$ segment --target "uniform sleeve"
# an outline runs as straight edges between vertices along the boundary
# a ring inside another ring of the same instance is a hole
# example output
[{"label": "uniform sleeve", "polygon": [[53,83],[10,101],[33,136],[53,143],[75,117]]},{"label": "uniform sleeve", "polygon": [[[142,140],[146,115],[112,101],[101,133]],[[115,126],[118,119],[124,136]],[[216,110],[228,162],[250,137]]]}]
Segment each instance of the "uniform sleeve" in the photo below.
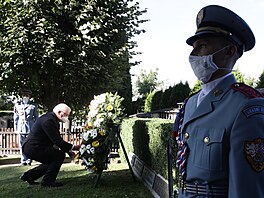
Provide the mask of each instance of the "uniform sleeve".
[{"label": "uniform sleeve", "polygon": [[67,152],[71,149],[73,145],[68,143],[62,139],[60,135],[57,126],[56,128],[57,124],[53,119],[49,119],[44,122],[43,123],[43,129],[47,135],[54,145],[58,146],[59,148],[65,152]]},{"label": "uniform sleeve", "polygon": [[252,197],[257,198],[263,197],[264,193],[264,186],[263,188],[264,180],[264,113],[264,98],[256,98],[248,100],[241,110],[236,119],[233,126],[230,138],[229,173],[229,197],[231,198],[235,197],[244,198]]},{"label": "uniform sleeve", "polygon": [[14,112],[13,110],[14,114],[14,131],[16,132],[17,131],[17,127],[19,118],[19,115],[16,107],[16,103],[14,106]]}]

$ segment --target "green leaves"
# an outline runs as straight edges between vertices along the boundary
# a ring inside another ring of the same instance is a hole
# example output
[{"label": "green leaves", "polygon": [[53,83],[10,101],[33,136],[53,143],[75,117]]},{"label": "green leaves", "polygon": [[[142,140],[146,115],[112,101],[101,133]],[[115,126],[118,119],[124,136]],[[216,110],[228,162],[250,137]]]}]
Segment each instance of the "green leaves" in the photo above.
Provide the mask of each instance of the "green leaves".
[{"label": "green leaves", "polygon": [[78,0],[59,1],[61,0],[9,1],[5,0],[0,6],[0,35],[2,39],[0,41],[0,71],[4,80],[0,82],[5,92],[16,92],[22,87],[26,86],[32,89],[34,93],[34,97],[38,103],[42,103],[46,107],[50,109],[59,101],[65,101],[73,107],[80,107],[87,103],[93,95],[101,93],[105,91],[116,91],[123,87],[123,83],[131,83],[124,76],[128,76],[130,67],[128,59],[134,53],[133,49],[136,44],[130,40],[135,35],[144,31],[138,29],[139,24],[146,21],[138,19],[146,10],[140,11],[138,4],[131,1],[117,0]]}]

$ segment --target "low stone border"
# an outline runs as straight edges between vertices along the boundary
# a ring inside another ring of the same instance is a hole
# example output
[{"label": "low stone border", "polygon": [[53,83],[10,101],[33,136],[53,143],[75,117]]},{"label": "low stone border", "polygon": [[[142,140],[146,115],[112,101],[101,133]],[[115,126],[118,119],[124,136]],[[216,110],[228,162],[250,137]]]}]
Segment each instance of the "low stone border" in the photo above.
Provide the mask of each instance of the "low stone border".
[{"label": "low stone border", "polygon": [[129,156],[130,163],[132,167],[134,173],[137,178],[143,182],[146,187],[150,190],[155,198],[169,198],[168,181],[164,179],[161,175],[152,170],[148,167],[147,167],[143,161],[138,158],[138,156],[133,153],[129,153],[128,158]]}]

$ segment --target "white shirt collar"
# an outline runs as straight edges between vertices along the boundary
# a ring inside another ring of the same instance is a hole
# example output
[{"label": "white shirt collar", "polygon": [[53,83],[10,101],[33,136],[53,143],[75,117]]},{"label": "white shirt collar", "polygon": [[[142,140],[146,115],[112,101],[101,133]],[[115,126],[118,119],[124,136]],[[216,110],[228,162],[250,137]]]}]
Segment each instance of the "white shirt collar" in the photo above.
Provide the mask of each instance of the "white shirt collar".
[{"label": "white shirt collar", "polygon": [[199,105],[206,95],[214,89],[220,82],[221,81],[225,78],[231,75],[233,75],[232,73],[228,73],[228,74],[210,82],[201,85],[202,88],[200,92],[199,93],[197,102],[197,106]]},{"label": "white shirt collar", "polygon": [[234,74],[231,73],[230,73],[226,74],[227,75],[221,77],[217,79],[212,81],[205,84],[203,84],[201,85],[203,94],[206,95],[216,87],[220,81],[221,81],[227,77]]}]

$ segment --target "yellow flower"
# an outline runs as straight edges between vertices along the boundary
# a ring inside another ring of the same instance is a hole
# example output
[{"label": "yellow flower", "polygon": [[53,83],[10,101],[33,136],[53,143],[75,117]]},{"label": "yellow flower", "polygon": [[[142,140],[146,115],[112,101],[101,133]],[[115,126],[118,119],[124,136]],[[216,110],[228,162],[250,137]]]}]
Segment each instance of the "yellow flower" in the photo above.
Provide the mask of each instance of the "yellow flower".
[{"label": "yellow flower", "polygon": [[103,130],[101,130],[100,133],[102,136],[105,136],[105,131]]},{"label": "yellow flower", "polygon": [[92,142],[92,146],[96,148],[97,147],[99,146],[99,141],[95,140],[97,141]]},{"label": "yellow flower", "polygon": [[107,107],[107,111],[112,111],[113,110],[113,106],[112,105],[108,105]]},{"label": "yellow flower", "polygon": [[91,169],[94,171],[98,170],[97,169],[96,165],[95,167],[94,165]]},{"label": "yellow flower", "polygon": [[88,122],[87,124],[88,128],[93,126],[93,123],[92,122]]}]

